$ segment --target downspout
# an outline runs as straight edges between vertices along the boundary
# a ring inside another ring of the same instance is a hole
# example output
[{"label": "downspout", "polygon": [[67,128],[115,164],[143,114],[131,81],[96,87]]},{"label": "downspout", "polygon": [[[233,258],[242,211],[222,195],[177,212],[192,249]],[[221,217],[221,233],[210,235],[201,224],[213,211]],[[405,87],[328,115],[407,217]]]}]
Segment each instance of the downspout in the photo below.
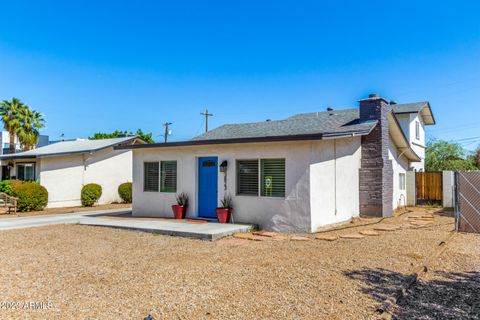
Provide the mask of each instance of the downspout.
[{"label": "downspout", "polygon": [[334,212],[336,217],[337,213],[337,163],[336,144],[336,139],[334,139],[334,203],[335,210]]}]

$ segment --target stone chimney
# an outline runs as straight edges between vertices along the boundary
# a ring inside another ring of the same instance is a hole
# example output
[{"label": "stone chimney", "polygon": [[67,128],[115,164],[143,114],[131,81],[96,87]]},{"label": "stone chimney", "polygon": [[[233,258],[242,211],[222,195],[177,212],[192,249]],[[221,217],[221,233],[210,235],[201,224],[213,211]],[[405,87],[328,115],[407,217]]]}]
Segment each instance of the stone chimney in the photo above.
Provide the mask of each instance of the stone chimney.
[{"label": "stone chimney", "polygon": [[362,136],[361,166],[359,174],[360,206],[360,216],[373,216],[380,217],[391,216],[393,212],[393,171],[392,162],[389,158],[389,130],[387,117],[391,107],[386,100],[375,94],[370,94],[368,98],[359,101],[360,105],[360,122],[373,121],[379,122],[369,135]]}]

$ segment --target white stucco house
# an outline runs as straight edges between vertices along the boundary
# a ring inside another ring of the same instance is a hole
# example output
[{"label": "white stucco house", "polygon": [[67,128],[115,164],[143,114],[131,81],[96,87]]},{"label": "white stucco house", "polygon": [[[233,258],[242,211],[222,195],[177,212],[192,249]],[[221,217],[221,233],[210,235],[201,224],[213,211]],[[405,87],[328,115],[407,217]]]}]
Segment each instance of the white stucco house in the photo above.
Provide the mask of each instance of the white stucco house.
[{"label": "white stucco house", "polygon": [[[175,203],[175,193],[186,192],[189,196],[188,217],[215,218],[215,209],[226,193],[233,197],[235,223],[256,223],[260,228],[272,230],[313,232],[327,225],[343,222],[360,215],[373,216],[390,216],[399,205],[405,204],[406,192],[406,171],[422,169],[424,150],[424,126],[435,123],[428,103],[394,104],[374,94],[360,101],[360,108],[298,114],[284,120],[253,123],[225,125],[187,141],[141,145],[118,146],[115,150],[133,150],[133,215],[144,216],[171,217],[171,205]],[[411,128],[418,128],[422,132],[418,136]]]},{"label": "white stucco house", "polygon": [[49,194],[48,207],[81,206],[80,196],[83,185],[90,183],[96,183],[102,186],[102,194],[98,204],[103,204],[121,201],[118,194],[118,186],[122,183],[132,181],[132,152],[128,150],[115,150],[113,147],[145,143],[141,138],[131,136],[118,138],[98,140],[78,139],[74,141],[62,141],[28,151],[0,156],[2,165],[8,167],[12,179],[29,180],[36,180],[47,189]]}]

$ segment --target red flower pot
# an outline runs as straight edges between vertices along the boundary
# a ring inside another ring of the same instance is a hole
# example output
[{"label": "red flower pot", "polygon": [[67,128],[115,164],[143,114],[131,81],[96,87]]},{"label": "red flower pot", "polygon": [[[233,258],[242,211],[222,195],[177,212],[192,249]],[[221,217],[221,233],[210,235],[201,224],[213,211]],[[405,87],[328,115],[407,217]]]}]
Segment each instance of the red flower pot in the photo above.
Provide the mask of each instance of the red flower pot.
[{"label": "red flower pot", "polygon": [[172,205],[172,209],[174,216],[175,219],[184,219],[186,214],[186,210],[187,208],[186,206]]},{"label": "red flower pot", "polygon": [[227,223],[230,221],[231,213],[231,208],[216,208],[216,212],[217,218],[219,223]]}]

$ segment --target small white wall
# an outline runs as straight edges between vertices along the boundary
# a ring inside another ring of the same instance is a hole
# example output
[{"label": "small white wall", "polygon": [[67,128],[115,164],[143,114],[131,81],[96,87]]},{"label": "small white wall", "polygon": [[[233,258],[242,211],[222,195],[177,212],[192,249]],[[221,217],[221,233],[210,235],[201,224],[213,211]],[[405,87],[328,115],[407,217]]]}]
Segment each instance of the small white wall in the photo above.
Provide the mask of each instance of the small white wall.
[{"label": "small white wall", "polygon": [[[222,199],[226,191],[233,196],[234,218],[236,223],[254,223],[264,229],[286,231],[315,231],[318,227],[328,224],[347,220],[359,214],[358,183],[358,171],[360,163],[360,137],[337,142],[337,154],[340,158],[337,162],[337,214],[335,214],[334,181],[334,141],[307,141],[199,146],[175,148],[138,149],[133,151],[133,214],[137,216],[149,216],[172,217],[171,205],[175,204],[175,193],[143,192],[143,162],[177,160],[177,192],[188,192],[190,204],[187,213],[187,217],[197,217],[197,169],[199,157],[216,156],[219,164],[226,160],[228,161],[227,179],[227,190],[224,190],[224,174],[219,172],[218,179],[218,198]],[[286,194],[285,198],[236,195],[236,159],[286,158]]]},{"label": "small white wall", "polygon": [[452,208],[455,206],[454,187],[454,172],[452,171],[443,171],[442,175],[443,181],[442,180],[443,191],[443,195],[442,206],[445,208]]},{"label": "small white wall", "polygon": [[406,174],[409,167],[409,161],[401,153],[395,146],[391,138],[390,137],[389,146],[389,158],[392,162],[393,174],[393,201],[392,205],[394,210],[398,208],[399,206],[403,206],[407,204],[407,190],[400,190],[399,174],[401,173]]},{"label": "small white wall", "polygon": [[310,168],[310,184],[312,225],[311,227],[312,231],[316,231],[321,227],[327,225],[346,221],[359,215],[359,173],[361,157],[361,137],[319,141],[312,144],[312,158]]},{"label": "small white wall", "polygon": [[49,200],[48,207],[56,207],[81,206],[80,196],[83,185],[90,183],[96,183],[102,186],[102,195],[98,202],[100,204],[104,204],[121,201],[118,192],[118,187],[121,183],[132,181],[132,151],[114,151],[112,147],[90,154],[85,154],[43,158],[40,160],[39,181],[49,192]]}]

